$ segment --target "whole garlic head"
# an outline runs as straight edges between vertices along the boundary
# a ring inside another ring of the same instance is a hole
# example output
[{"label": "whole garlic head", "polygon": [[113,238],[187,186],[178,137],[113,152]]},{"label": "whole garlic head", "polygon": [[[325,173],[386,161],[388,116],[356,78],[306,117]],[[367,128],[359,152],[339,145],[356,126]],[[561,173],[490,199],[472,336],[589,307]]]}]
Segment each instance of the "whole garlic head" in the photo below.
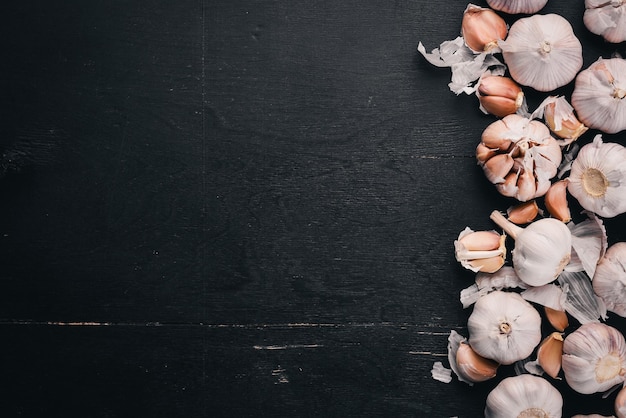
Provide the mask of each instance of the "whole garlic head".
[{"label": "whole garlic head", "polygon": [[563,346],[562,368],[567,383],[574,390],[582,394],[589,394],[606,391],[616,385],[624,382],[626,371],[626,342],[623,335],[617,329],[603,323],[598,322],[584,324],[565,338]]},{"label": "whole garlic head", "polygon": [[575,197],[583,208],[603,217],[610,218],[626,212],[626,159],[626,147],[616,143],[604,143],[600,135],[596,135],[592,143],[587,144],[581,148],[572,165],[567,188],[571,195]]},{"label": "whole garlic head", "polygon": [[476,302],[472,313],[468,319],[469,343],[476,353],[485,358],[493,360],[498,363],[507,365],[528,357],[541,340],[541,318],[537,310],[517,293],[496,290],[479,298]]},{"label": "whole garlic head", "polygon": [[550,91],[567,84],[575,78],[583,63],[582,46],[568,21],[555,13],[545,15],[534,15],[517,20],[511,27],[506,40],[499,43],[506,64],[513,79],[519,83],[543,92]]},{"label": "whole garlic head", "polygon": [[626,318],[626,242],[617,242],[609,247],[603,257],[599,262],[596,267],[592,282],[593,289],[596,295],[601,298],[608,310]]},{"label": "whole garlic head", "polygon": [[585,11],[583,17],[583,21],[588,30],[595,34],[601,35],[607,42],[618,43],[626,40],[626,3],[622,0],[585,0]]},{"label": "whole garlic head", "polygon": [[562,416],[563,398],[559,391],[546,380],[540,377],[528,374],[523,374],[503,379],[489,394],[486,401],[485,418],[557,418]]},{"label": "whole garlic head", "polygon": [[487,0],[488,5],[495,10],[510,14],[532,14],[537,12],[543,8],[547,4],[547,0]]}]

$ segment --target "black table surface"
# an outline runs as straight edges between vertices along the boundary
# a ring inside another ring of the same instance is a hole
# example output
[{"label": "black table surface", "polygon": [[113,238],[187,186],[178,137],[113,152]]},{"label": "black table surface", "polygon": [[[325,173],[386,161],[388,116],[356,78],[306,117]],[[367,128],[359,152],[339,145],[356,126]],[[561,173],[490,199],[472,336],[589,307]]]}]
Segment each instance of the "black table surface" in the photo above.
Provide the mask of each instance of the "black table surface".
[{"label": "black table surface", "polygon": [[[473,155],[483,129],[495,119],[480,112],[474,95],[455,95],[447,88],[451,71],[430,65],[415,49],[421,40],[428,50],[458,36],[465,1],[429,2],[420,0],[270,1],[221,0],[135,1],[4,1],[1,10],[2,156],[0,243],[1,416],[67,417],[352,416],[481,417],[486,395],[502,377],[472,387],[455,379],[447,385],[430,377],[434,361],[447,365],[447,339],[451,329],[465,335],[469,311],[462,308],[458,295],[475,277],[455,261],[452,242],[467,225],[476,230],[495,228],[488,214],[512,205],[487,182]],[[583,27],[584,3],[552,0],[542,12],[566,16],[583,43],[585,67],[600,57],[625,52],[622,44],[608,45]],[[565,395],[564,417],[579,413],[612,413],[612,397],[574,394],[560,381],[552,381]],[[605,220],[610,242],[626,240],[624,216]],[[532,108],[544,96],[526,91]],[[622,133],[604,138],[625,144]],[[568,95],[571,84],[558,93]]]}]

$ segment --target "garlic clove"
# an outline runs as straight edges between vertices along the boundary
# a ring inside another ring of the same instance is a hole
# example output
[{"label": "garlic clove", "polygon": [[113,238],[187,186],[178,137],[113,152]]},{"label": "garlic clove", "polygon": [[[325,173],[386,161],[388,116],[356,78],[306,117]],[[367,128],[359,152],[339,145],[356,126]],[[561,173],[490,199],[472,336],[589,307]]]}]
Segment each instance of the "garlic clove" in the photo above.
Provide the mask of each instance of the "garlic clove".
[{"label": "garlic clove", "polygon": [[547,374],[553,378],[557,378],[561,368],[561,364],[563,345],[563,336],[558,332],[553,332],[543,340],[538,349],[537,354],[537,361],[541,367]]},{"label": "garlic clove", "polygon": [[487,147],[484,143],[479,143],[476,149],[476,156],[478,163],[482,165],[482,164],[495,155],[497,150],[492,149]]},{"label": "garlic clove", "polygon": [[568,21],[564,18],[555,14],[541,15],[537,14],[517,20],[511,27],[506,40],[499,43],[505,62],[513,79],[519,83],[543,92],[550,91],[567,84],[575,78],[583,63],[582,46]]},{"label": "garlic clove", "polygon": [[537,193],[536,180],[532,170],[533,168],[532,160],[529,158],[524,158],[524,169],[522,170],[517,182],[518,189],[517,193],[515,197],[521,202],[525,202],[535,198]]},{"label": "garlic clove", "polygon": [[606,59],[600,58],[577,75],[571,98],[571,102],[580,120],[588,127],[612,134],[626,129],[626,60],[621,58]]},{"label": "garlic clove", "polygon": [[511,197],[515,197],[517,194],[519,189],[517,185],[519,177],[520,171],[521,170],[517,170],[508,174],[505,178],[504,182],[496,184],[496,188],[502,196]]},{"label": "garlic clove", "polygon": [[493,231],[474,231],[467,227],[458,236],[454,243],[455,249],[455,256],[462,266],[475,272],[481,271],[491,273],[495,272],[504,265],[506,253],[506,249],[505,244],[506,236]]},{"label": "garlic clove", "polygon": [[561,146],[567,145],[576,140],[584,133],[588,130],[588,127],[578,120],[574,113],[574,108],[567,101],[564,97],[549,96],[541,105],[546,124],[554,134],[563,139],[563,141],[558,141]]},{"label": "garlic clove", "polygon": [[587,29],[594,34],[602,36],[607,41],[613,43],[618,43],[626,41],[626,4],[622,1],[592,0],[585,0],[585,7],[586,9],[583,16],[583,22]]},{"label": "garlic clove", "polygon": [[548,321],[552,326],[552,327],[558,331],[563,332],[569,325],[568,317],[565,311],[561,310],[557,310],[544,305],[544,310],[546,317]]},{"label": "garlic clove", "polygon": [[533,221],[538,216],[539,212],[539,208],[535,200],[531,200],[508,208],[507,213],[508,220],[518,225],[527,224]]},{"label": "garlic clove", "polygon": [[606,306],[607,310],[613,312],[622,317],[626,317],[626,242],[618,242],[611,245],[597,265],[593,277],[592,284],[595,294],[599,296]]},{"label": "garlic clove", "polygon": [[614,407],[615,413],[617,418],[626,418],[626,387],[623,387],[618,393],[615,399],[614,403]]},{"label": "garlic clove", "polygon": [[624,383],[626,371],[626,343],[622,334],[615,328],[603,323],[596,322],[581,325],[577,330],[566,336],[563,347],[562,367],[566,381],[572,389],[582,394],[590,394],[605,391],[616,385]]},{"label": "garlic clove", "polygon": [[568,180],[564,179],[556,182],[551,185],[544,197],[544,202],[549,213],[555,218],[565,223],[571,221],[571,215],[567,198],[567,190]]},{"label": "garlic clove", "polygon": [[503,379],[487,396],[484,414],[485,418],[534,417],[562,417],[563,399],[559,391],[544,378],[528,374],[522,374]]},{"label": "garlic clove", "polygon": [[626,211],[626,166],[624,162],[626,158],[626,147],[616,143],[604,143],[599,133],[592,142],[582,147],[573,162],[569,177],[568,190],[578,201],[583,208],[606,218],[614,217]]},{"label": "garlic clove", "polygon": [[499,51],[498,42],[506,37],[508,29],[506,22],[493,10],[489,8],[485,8],[472,4],[468,4],[463,15],[461,32],[464,40],[467,46],[476,53],[489,52],[495,52]]},{"label": "garlic clove", "polygon": [[563,270],[571,258],[571,232],[562,222],[551,218],[544,218],[533,222],[524,229],[507,220],[499,211],[492,211],[490,218],[515,240],[515,246],[512,252],[513,256],[513,265],[516,272],[523,281],[532,286],[540,286],[554,281]]},{"label": "garlic clove", "polygon": [[456,363],[458,370],[463,376],[464,379],[473,382],[482,382],[490,379],[496,376],[496,373],[499,366],[497,362],[485,358],[476,353],[467,343],[461,343],[457,349],[456,358]]},{"label": "garlic clove", "polygon": [[484,113],[488,113],[500,117],[515,113],[524,103],[525,98],[521,88],[510,78],[503,76],[489,74],[484,76],[479,79],[476,94],[479,100],[481,109]]},{"label": "garlic clove", "polygon": [[532,14],[537,12],[543,8],[547,4],[547,0],[487,0],[488,5],[495,10],[501,11],[508,14]]},{"label": "garlic clove", "polygon": [[514,162],[512,157],[508,154],[499,154],[494,156],[487,161],[483,165],[483,169],[486,176],[489,181],[494,184],[501,183],[505,181],[505,177],[510,171],[513,166]]}]

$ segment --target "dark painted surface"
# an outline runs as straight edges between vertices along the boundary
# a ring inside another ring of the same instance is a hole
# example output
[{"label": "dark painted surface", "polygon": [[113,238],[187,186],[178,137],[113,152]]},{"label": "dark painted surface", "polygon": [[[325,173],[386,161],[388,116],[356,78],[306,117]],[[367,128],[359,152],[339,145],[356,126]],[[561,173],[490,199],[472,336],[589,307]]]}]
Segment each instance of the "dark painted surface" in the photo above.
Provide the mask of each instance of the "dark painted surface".
[{"label": "dark painted surface", "polygon": [[[464,334],[468,312],[461,308],[457,295],[474,277],[455,263],[452,242],[463,228],[491,229],[490,210],[505,210],[512,202],[497,195],[475,163],[473,152],[482,131],[493,119],[480,113],[474,96],[456,96],[448,90],[449,70],[431,67],[415,50],[419,40],[429,49],[457,36],[465,2],[381,1],[310,2],[210,1],[149,2],[103,1],[52,3],[32,0],[2,5],[3,58],[0,66],[3,151],[18,151],[0,182],[1,319],[3,388],[1,407],[5,416],[157,417],[200,416],[481,416],[485,396],[496,381],[470,387],[455,380],[449,385],[431,379],[432,362],[444,361],[448,334],[452,328]],[[583,4],[555,2],[543,10],[567,16],[584,44],[585,66],[624,47],[607,45],[582,27]],[[611,413],[610,401],[595,396],[577,397],[565,389],[567,416],[581,412]],[[626,239],[622,217],[606,221],[610,242]],[[543,96],[527,91],[532,106]],[[608,138],[624,143],[622,133]]]}]

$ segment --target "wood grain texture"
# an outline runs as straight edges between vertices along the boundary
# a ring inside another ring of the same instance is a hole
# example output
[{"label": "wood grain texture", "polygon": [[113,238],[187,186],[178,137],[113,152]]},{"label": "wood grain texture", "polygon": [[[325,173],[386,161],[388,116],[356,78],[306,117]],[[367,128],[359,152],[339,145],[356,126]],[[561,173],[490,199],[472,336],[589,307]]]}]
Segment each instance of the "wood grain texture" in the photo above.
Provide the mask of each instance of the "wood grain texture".
[{"label": "wood grain texture", "polygon": [[[471,387],[455,380],[447,385],[430,378],[433,362],[446,362],[446,344],[450,329],[465,334],[468,312],[459,305],[459,293],[474,277],[455,262],[452,243],[463,228],[493,229],[488,213],[512,205],[489,184],[472,156],[482,130],[494,119],[479,112],[475,97],[450,93],[448,70],[432,67],[415,50],[420,40],[429,50],[458,35],[465,2],[383,1],[154,1],[70,1],[59,4],[33,0],[2,5],[0,32],[6,48],[2,66],[3,152],[19,140],[40,145],[51,152],[0,179],[3,203],[0,207],[0,329],[5,339],[0,352],[8,383],[0,409],[6,416],[157,417],[194,416],[391,416],[474,417],[482,415],[485,396],[497,381]],[[581,18],[584,4],[554,2],[544,10],[566,16],[585,45],[585,66],[624,47],[610,47],[585,31]],[[565,416],[595,412],[610,415],[611,404],[597,396],[578,397],[557,381],[566,396]],[[623,217],[605,221],[610,242],[626,240]],[[537,105],[542,96],[530,90],[528,100]],[[607,138],[625,144],[623,133]]]}]

